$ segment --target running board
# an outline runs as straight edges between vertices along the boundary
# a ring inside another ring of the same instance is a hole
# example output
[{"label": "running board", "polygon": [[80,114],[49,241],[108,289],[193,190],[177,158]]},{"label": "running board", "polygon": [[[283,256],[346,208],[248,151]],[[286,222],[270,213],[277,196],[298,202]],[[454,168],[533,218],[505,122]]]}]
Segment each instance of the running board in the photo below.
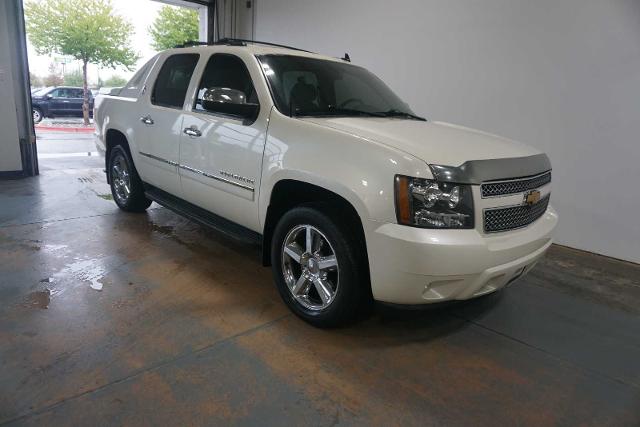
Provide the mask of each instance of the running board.
[{"label": "running board", "polygon": [[144,185],[146,197],[167,208],[180,215],[200,224],[216,230],[224,235],[243,242],[256,245],[261,245],[262,241],[262,235],[243,226],[208,211],[170,194],[160,189],[145,183]]}]

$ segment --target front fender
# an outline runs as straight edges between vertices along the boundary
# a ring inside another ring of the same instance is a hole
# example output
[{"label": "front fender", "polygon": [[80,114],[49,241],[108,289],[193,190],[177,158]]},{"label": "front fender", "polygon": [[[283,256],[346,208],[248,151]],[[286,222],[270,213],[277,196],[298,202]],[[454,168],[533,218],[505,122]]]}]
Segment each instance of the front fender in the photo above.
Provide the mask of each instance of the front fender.
[{"label": "front fender", "polygon": [[32,108],[37,108],[41,111],[44,116],[48,116],[49,114],[49,108],[47,103],[43,102],[39,102],[35,101],[37,102],[32,102]]},{"label": "front fender", "polygon": [[285,116],[274,109],[271,115],[265,148],[260,193],[260,224],[264,227],[267,211],[274,186],[283,179],[291,179],[313,184],[335,193],[349,201],[359,215],[362,221],[369,220],[384,222],[395,222],[394,187],[394,175],[399,174],[428,178],[432,178],[431,172],[426,163],[408,154],[376,142],[304,120]]}]

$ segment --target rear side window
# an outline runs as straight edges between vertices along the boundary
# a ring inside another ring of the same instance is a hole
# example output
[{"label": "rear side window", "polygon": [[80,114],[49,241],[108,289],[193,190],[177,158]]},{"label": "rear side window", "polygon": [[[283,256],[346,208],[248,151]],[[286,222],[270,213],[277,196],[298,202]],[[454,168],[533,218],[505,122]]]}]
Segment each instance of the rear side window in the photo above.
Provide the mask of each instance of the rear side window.
[{"label": "rear side window", "polygon": [[178,54],[170,57],[165,61],[157,77],[156,82],[151,97],[151,102],[156,105],[182,109],[186,94],[192,75],[199,58],[199,54]]},{"label": "rear side window", "polygon": [[152,66],[157,61],[157,55],[156,55],[138,70],[128,83],[121,89],[118,95],[122,97],[136,98],[137,97]]},{"label": "rear side window", "polygon": [[71,92],[71,97],[74,98],[83,98],[84,96],[83,89],[72,89]]}]

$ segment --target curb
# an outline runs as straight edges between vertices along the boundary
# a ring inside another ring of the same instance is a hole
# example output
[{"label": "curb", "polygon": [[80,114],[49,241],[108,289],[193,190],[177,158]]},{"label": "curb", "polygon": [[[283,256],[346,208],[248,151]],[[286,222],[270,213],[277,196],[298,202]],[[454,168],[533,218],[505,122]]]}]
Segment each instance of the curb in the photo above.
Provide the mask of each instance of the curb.
[{"label": "curb", "polygon": [[95,131],[95,127],[69,127],[47,126],[40,126],[36,125],[35,128],[36,131],[45,131],[64,132],[87,133],[92,133]]}]

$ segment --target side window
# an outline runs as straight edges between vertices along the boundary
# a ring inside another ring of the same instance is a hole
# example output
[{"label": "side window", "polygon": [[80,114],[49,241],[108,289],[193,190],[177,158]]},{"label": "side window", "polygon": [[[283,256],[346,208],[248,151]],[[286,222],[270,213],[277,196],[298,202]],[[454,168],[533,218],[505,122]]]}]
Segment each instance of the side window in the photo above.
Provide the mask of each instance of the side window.
[{"label": "side window", "polygon": [[153,56],[155,57],[150,60],[139,70],[135,74],[127,84],[120,91],[118,95],[125,97],[137,97],[148,74],[152,66],[155,62],[157,60],[157,56]]},{"label": "side window", "polygon": [[72,89],[71,92],[71,97],[74,98],[82,98],[84,97],[83,90],[81,89]]},{"label": "side window", "polygon": [[178,54],[170,57],[165,61],[157,77],[156,82],[151,97],[151,102],[156,105],[182,109],[187,91],[194,70],[199,58],[199,54]]},{"label": "side window", "polygon": [[50,92],[49,91],[49,95],[54,98],[59,98],[62,89],[56,89]]},{"label": "side window", "polygon": [[67,88],[60,88],[59,90],[58,88],[58,93],[57,97],[60,98],[69,98],[71,97],[70,92],[71,90]]},{"label": "side window", "polygon": [[205,111],[201,104],[203,95],[207,89],[220,88],[225,88],[242,91],[245,95],[246,104],[258,104],[258,99],[255,89],[248,71],[243,61],[239,58],[233,55],[227,54],[213,54],[209,60],[203,74],[198,90],[196,104],[194,108],[197,111]]}]

